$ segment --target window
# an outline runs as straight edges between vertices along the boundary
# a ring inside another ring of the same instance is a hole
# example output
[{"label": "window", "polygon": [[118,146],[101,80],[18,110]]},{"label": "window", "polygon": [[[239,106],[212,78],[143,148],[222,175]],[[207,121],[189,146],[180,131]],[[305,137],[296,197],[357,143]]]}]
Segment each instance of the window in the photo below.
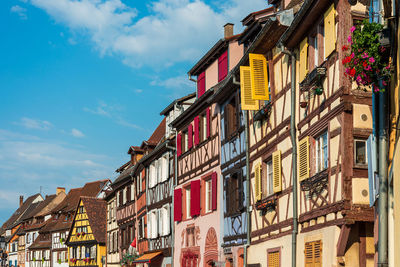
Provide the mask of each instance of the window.
[{"label": "window", "polygon": [[275,249],[268,251],[268,267],[280,267],[280,250],[278,249]]},{"label": "window", "polygon": [[319,136],[315,139],[315,149],[316,157],[315,155],[316,163],[316,173],[320,172],[324,170],[328,167],[328,139],[327,132],[325,132]]},{"label": "window", "polygon": [[366,165],[367,163],[367,149],[366,140],[355,140],[354,143],[354,163],[357,165]]},{"label": "window", "polygon": [[243,186],[242,177],[241,173],[233,173],[226,181],[226,205],[227,211],[226,209],[227,214],[226,215],[230,216],[238,213],[242,211],[243,205],[244,196],[243,193]]},{"label": "window", "polygon": [[120,208],[122,205],[123,207],[123,190],[119,190],[121,191],[118,191],[118,198]]},{"label": "window", "polygon": [[206,112],[204,112],[204,113],[200,115],[200,128],[199,126],[200,142],[201,142],[207,139],[207,121]]},{"label": "window", "polygon": [[262,173],[261,190],[262,188],[262,199],[263,199],[273,194],[273,171],[272,160],[269,160],[263,164]]},{"label": "window", "polygon": [[182,153],[183,153],[187,151],[188,151],[188,131],[186,130],[182,132],[181,145]]},{"label": "window", "polygon": [[127,200],[125,201],[130,202],[131,200],[131,186],[129,186],[126,188],[127,196]]},{"label": "window", "polygon": [[231,135],[235,133],[238,127],[237,105],[236,101],[236,97],[234,97],[225,105],[224,110],[224,119],[225,139],[231,137]]},{"label": "window", "polygon": [[186,218],[191,218],[191,190],[190,186],[186,188],[185,187],[185,192],[186,208]]},{"label": "window", "polygon": [[194,231],[195,233],[195,227],[193,226],[189,227],[187,227],[186,232],[186,247],[190,247],[195,246],[195,236]]},{"label": "window", "polygon": [[206,212],[210,212],[212,209],[212,180],[210,179],[206,181],[205,182],[205,208]]},{"label": "window", "polygon": [[169,235],[170,233],[170,207],[167,203],[167,205],[164,205],[161,210],[162,222],[162,235]]},{"label": "window", "polygon": [[322,242],[323,241],[319,240],[318,241],[308,242],[305,243],[305,247],[304,251],[305,255],[305,267],[321,267],[322,265],[322,254],[321,256],[322,248]]}]

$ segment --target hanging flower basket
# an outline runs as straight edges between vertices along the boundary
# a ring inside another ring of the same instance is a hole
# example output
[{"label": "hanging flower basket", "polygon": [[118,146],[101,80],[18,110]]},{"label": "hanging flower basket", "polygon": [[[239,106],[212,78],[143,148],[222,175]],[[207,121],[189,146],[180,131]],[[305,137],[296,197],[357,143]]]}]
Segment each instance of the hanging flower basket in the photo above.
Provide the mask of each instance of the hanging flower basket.
[{"label": "hanging flower basket", "polygon": [[45,259],[43,256],[42,260],[42,264],[45,260]]},{"label": "hanging flower basket", "polygon": [[34,256],[33,261],[36,262],[36,258]]},{"label": "hanging flower basket", "polygon": [[58,259],[57,263],[58,261],[58,264],[61,264],[62,260],[61,262],[61,259]]},{"label": "hanging flower basket", "polygon": [[77,233],[77,237],[80,237],[81,233]]},{"label": "hanging flower basket", "polygon": [[341,50],[345,52],[345,56],[342,60],[342,63],[345,67],[345,75],[357,83],[358,88],[365,87],[371,88],[375,93],[384,91],[389,81],[391,73],[390,70],[390,65],[386,56],[385,57],[387,48],[381,43],[382,39],[383,26],[381,24],[371,23],[367,20],[364,20],[361,24],[352,27],[351,32],[347,39],[349,45],[344,45]]},{"label": "hanging flower basket", "polygon": [[87,234],[84,232],[81,233],[82,237],[83,237]]},{"label": "hanging flower basket", "polygon": [[63,239],[65,238],[60,238],[60,243],[63,244],[65,240]]}]

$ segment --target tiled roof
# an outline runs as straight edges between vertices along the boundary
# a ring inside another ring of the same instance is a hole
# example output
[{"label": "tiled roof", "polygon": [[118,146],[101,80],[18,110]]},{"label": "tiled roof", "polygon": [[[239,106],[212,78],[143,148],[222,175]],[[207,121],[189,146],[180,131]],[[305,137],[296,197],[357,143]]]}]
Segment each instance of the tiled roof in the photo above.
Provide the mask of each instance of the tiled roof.
[{"label": "tiled roof", "polygon": [[70,211],[74,209],[78,201],[83,188],[74,188],[70,190],[67,195],[62,202],[53,209],[52,212],[66,212]]},{"label": "tiled roof", "polygon": [[7,229],[11,228],[19,223],[20,223],[20,219],[24,214],[29,207],[38,196],[40,196],[40,194],[39,193],[29,197],[24,201],[22,206],[18,208],[8,220],[2,225],[2,229],[6,230]]},{"label": "tiled roof", "polygon": [[166,126],[166,118],[164,117],[163,119],[151,136],[148,140],[148,143],[152,145],[157,145],[161,139],[165,136]]},{"label": "tiled roof", "polygon": [[30,249],[38,249],[47,248],[51,248],[51,238],[48,239],[44,237],[46,236],[42,234],[39,234],[38,236],[29,248]]},{"label": "tiled roof", "polygon": [[81,199],[85,208],[93,234],[98,243],[106,243],[106,211],[106,201],[90,197],[82,197]]},{"label": "tiled roof", "polygon": [[40,202],[33,203],[29,206],[23,215],[20,219],[21,222],[28,219],[33,218],[35,214],[35,210],[45,201],[38,201]]}]

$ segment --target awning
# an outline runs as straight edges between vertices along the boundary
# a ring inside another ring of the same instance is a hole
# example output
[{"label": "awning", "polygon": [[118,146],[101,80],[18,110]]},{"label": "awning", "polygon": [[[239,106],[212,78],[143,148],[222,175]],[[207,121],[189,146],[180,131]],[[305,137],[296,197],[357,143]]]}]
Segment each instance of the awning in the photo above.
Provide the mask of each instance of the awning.
[{"label": "awning", "polygon": [[153,259],[163,253],[161,252],[152,252],[154,253],[149,253],[145,254],[133,261],[133,263],[145,263],[149,262]]}]

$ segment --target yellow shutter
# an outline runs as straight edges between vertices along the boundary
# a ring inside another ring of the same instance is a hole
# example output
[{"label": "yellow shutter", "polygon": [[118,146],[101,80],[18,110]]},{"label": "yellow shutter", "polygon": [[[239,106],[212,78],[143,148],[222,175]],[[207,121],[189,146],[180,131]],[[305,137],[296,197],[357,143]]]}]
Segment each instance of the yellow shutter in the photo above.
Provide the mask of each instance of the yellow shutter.
[{"label": "yellow shutter", "polygon": [[321,267],[322,265],[322,241],[320,240],[313,242],[314,244],[313,248],[314,256],[314,267]]},{"label": "yellow shutter", "polygon": [[251,74],[251,82],[252,98],[256,100],[269,100],[268,76],[267,66],[267,62],[265,57],[261,54],[254,54],[250,53],[249,58]]},{"label": "yellow shutter", "polygon": [[308,41],[307,36],[300,44],[300,50],[299,75],[299,82],[302,82],[306,76],[308,71]]},{"label": "yellow shutter", "polygon": [[298,145],[298,153],[299,177],[299,181],[303,181],[309,177],[309,164],[310,166],[309,157],[309,137],[307,136],[300,141]]},{"label": "yellow shutter", "polygon": [[261,200],[262,195],[261,184],[261,165],[260,163],[255,166],[255,195],[256,201]]},{"label": "yellow shutter", "polygon": [[328,10],[324,13],[324,49],[325,52],[324,57],[327,58],[336,48],[336,38],[335,17],[335,11],[334,4],[332,4]]},{"label": "yellow shutter", "polygon": [[281,162],[281,152],[279,149],[272,154],[273,175],[273,189],[274,193],[282,191],[282,187]]},{"label": "yellow shutter", "polygon": [[278,251],[274,251],[276,252],[272,252],[268,253],[268,267],[280,267],[280,252]]},{"label": "yellow shutter", "polygon": [[305,267],[314,267],[313,247],[313,242],[308,242],[306,243],[305,244],[305,248],[304,252],[305,258]]},{"label": "yellow shutter", "polygon": [[251,81],[251,71],[249,66],[240,66],[240,80],[241,100],[241,104],[242,110],[258,110],[259,108],[259,101],[252,98]]}]

